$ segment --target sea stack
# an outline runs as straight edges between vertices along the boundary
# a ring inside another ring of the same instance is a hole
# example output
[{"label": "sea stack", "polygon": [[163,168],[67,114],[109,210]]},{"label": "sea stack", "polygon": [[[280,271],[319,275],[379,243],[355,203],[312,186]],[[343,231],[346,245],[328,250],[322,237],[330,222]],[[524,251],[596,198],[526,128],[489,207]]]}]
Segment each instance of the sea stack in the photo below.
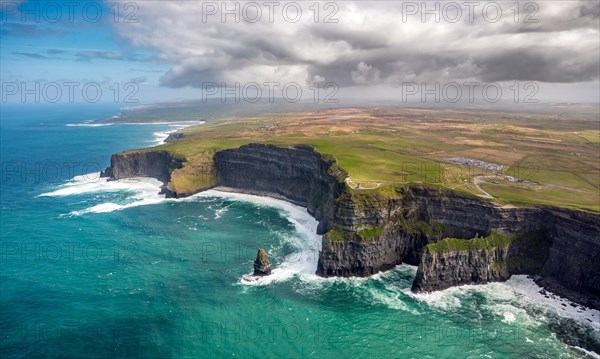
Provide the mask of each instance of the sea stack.
[{"label": "sea stack", "polygon": [[256,258],[254,262],[254,276],[266,276],[271,274],[271,264],[268,258],[268,255],[264,249],[260,248],[259,247]]}]

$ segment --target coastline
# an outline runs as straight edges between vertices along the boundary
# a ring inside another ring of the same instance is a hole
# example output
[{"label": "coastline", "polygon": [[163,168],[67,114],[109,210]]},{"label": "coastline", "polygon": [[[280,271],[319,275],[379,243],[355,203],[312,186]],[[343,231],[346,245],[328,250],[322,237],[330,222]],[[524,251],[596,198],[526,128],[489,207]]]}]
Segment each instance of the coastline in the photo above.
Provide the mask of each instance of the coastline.
[{"label": "coastline", "polygon": [[[329,156],[321,154],[308,147],[280,147],[271,145],[252,144],[216,152],[214,177],[216,182],[195,192],[183,192],[173,191],[174,197],[180,199],[193,198],[207,191],[211,191],[263,197],[267,199],[283,200],[287,203],[302,207],[312,217],[320,222],[315,232],[320,235],[329,232],[332,227],[340,223],[351,231],[356,233],[367,225],[375,225],[384,219],[379,219],[383,203],[377,204],[373,209],[369,199],[365,208],[360,207],[361,214],[357,218],[355,211],[361,204],[345,198],[341,203],[342,207],[332,207],[327,201],[328,196],[338,192],[334,190],[329,179],[330,169],[333,165]],[[438,189],[430,190],[422,188],[413,193],[410,189],[408,197],[415,196],[413,200],[428,208],[437,208],[447,212],[459,222],[464,219],[467,226],[473,226],[478,219],[477,212],[489,223],[494,223],[501,228],[512,228],[510,222],[516,220],[518,225],[530,230],[525,214],[530,212],[537,216],[551,216],[566,222],[576,212],[564,209],[552,214],[553,208],[523,208],[512,206],[499,206],[482,200],[462,196],[458,193],[446,194]],[[550,281],[540,281],[538,277],[518,272],[501,279],[494,278],[476,282],[457,282],[451,286],[432,291],[425,289],[419,295],[428,296],[445,295],[452,292],[456,287],[459,292],[467,288],[479,286],[479,290],[485,292],[494,287],[494,283],[512,282],[524,276],[536,286],[530,288],[528,297],[533,302],[540,296],[546,301],[558,301],[553,306],[560,317],[564,307],[596,309],[598,302],[593,295],[566,289],[563,285],[549,285]],[[323,275],[321,259],[323,252],[338,248],[334,254],[348,263],[363,263],[361,258],[355,253],[350,253],[344,248],[340,251],[341,245],[355,248],[367,245],[367,241],[349,237],[346,243],[332,243],[325,234],[322,239],[317,270],[323,277],[346,278],[353,280],[359,278],[367,280],[376,278],[389,271],[395,271],[401,263],[416,264],[414,259],[403,259],[399,262],[386,264],[379,267],[375,266],[368,272],[346,272],[340,275]],[[124,155],[119,162],[123,167],[141,169],[142,174],[152,153],[161,150],[149,148],[139,152],[141,156],[135,160],[132,155],[133,150]],[[483,211],[477,210],[463,218],[464,208],[480,206]],[[440,203],[427,204],[431,197],[442,196]],[[386,206],[401,207],[405,205],[395,199]],[[339,222],[331,216],[334,212],[346,216]],[[280,280],[275,277],[255,284],[260,285]],[[468,234],[463,233],[446,237],[471,238]],[[379,191],[362,191],[357,194],[368,196]],[[384,230],[383,235],[389,237],[395,234]],[[393,243],[384,238],[384,247]],[[591,217],[585,215],[580,220],[589,221]],[[597,350],[595,342],[591,341],[593,350]],[[332,204],[336,206],[340,203],[336,198]],[[494,207],[493,213],[486,213],[491,209],[486,207]],[[121,178],[129,177],[121,171]],[[128,163],[133,160],[135,164],[130,167]],[[165,189],[170,181],[164,182]],[[310,189],[303,187],[310,183]],[[484,264],[493,267],[495,263]],[[316,277],[315,273],[311,273],[310,277]],[[506,223],[497,222],[509,219]],[[315,193],[315,188],[321,188]],[[315,187],[315,183],[322,183]],[[589,327],[588,323],[582,323]]]},{"label": "coastline", "polygon": [[[342,178],[348,176],[330,156],[324,155],[307,146],[287,147],[259,144],[249,144],[238,148],[218,151],[214,156],[213,182],[196,191],[184,192],[177,187],[171,187],[171,175],[186,169],[184,160],[158,150],[136,151],[113,155],[110,168],[105,172],[115,179],[145,176],[159,178],[165,185],[169,197],[183,198],[205,190],[215,188],[228,192],[250,194],[285,200],[305,208],[319,223],[317,234],[324,235],[317,273],[322,276],[369,276],[403,263],[420,265],[413,290],[427,292],[459,285],[504,281],[514,274],[539,275],[557,280],[566,290],[562,291],[559,286],[552,286],[553,291],[587,306],[597,307],[599,301],[594,296],[593,260],[596,251],[597,215],[559,208],[499,207],[480,198],[438,188],[415,185],[394,190],[352,191]],[[489,244],[483,239],[465,253],[460,247],[448,247],[449,252],[434,250],[428,246],[448,238],[458,238],[467,241],[481,234],[485,237],[494,231],[506,232],[509,237]],[[578,244],[573,246],[572,238],[577,238]]]},{"label": "coastline", "polygon": [[[106,210],[95,211],[91,210],[80,211],[78,215],[110,212],[139,206],[154,205],[166,202],[188,202],[203,197],[218,197],[238,201],[247,201],[251,203],[257,203],[276,208],[285,212],[289,212],[286,205],[301,211],[315,221],[314,232],[312,234],[316,236],[316,220],[313,215],[309,213],[305,205],[297,201],[291,200],[282,195],[267,191],[255,191],[223,186],[217,186],[187,197],[179,198],[166,198],[156,192],[160,187],[157,182],[144,190],[149,193],[153,190],[158,197],[152,201],[120,207],[101,205],[96,207],[105,207]],[[486,292],[488,288],[500,285],[505,285],[512,288],[511,283],[517,282],[522,283],[525,278],[536,286],[528,290],[514,291],[526,295],[532,301],[552,303],[552,308],[566,310],[571,308],[585,307],[584,312],[596,314],[595,319],[600,318],[600,313],[597,309],[580,304],[574,306],[578,301],[554,291],[553,287],[549,288],[539,283],[546,284],[549,280],[533,276],[521,275],[514,275],[505,282],[494,282],[482,284],[464,284],[437,291],[414,293],[410,291],[410,287],[405,288],[406,293],[410,296],[428,303],[450,295],[468,290],[480,290]],[[85,193],[92,193],[101,190],[107,183],[113,186],[113,191],[120,190],[130,187],[136,187],[149,181],[154,179],[148,178],[135,178],[97,183]],[[376,280],[403,266],[410,266],[416,270],[416,266],[403,263],[397,265],[390,269],[367,276],[332,277],[320,277],[311,272],[311,278],[327,282],[334,280],[356,280],[363,281],[371,279]],[[80,192],[68,192],[73,186],[73,181],[69,181],[64,188],[40,195],[37,197],[57,197],[82,194]],[[283,279],[277,276],[275,280],[265,280],[254,285],[264,285]],[[285,204],[282,205],[270,200],[280,201]],[[581,293],[573,292],[583,298]],[[85,184],[85,181],[79,181]]]},{"label": "coastline", "polygon": [[[210,191],[219,191],[226,194],[230,193],[244,195],[250,195],[262,197],[267,201],[270,199],[282,200],[290,204],[302,207],[303,212],[308,211],[305,203],[291,199],[277,192],[271,191],[230,187],[231,186],[215,186],[208,191],[203,191],[188,197],[181,198],[182,202],[188,200],[193,201],[196,196],[212,195]],[[366,276],[355,276],[327,278],[318,277],[313,273],[303,276],[302,280],[315,282],[319,286],[324,285],[319,283],[344,282],[353,283],[357,281],[363,283],[367,283],[386,275],[386,273],[395,272],[400,268],[396,265],[388,271],[384,272],[379,272]],[[472,290],[484,293],[488,292],[502,283],[490,283],[483,285],[461,285],[440,291],[427,293],[415,294],[415,298],[434,298],[438,296],[443,298],[454,295],[451,293],[461,293]],[[566,301],[552,297],[556,297],[563,298],[563,296],[550,290],[546,300],[556,300],[552,307],[557,309],[558,316],[570,316],[560,308],[565,307],[568,309],[577,307]],[[289,278],[288,274],[292,273],[308,273],[293,269],[289,272],[287,267],[285,272],[279,272],[281,276],[268,279],[256,284],[257,285],[267,285]],[[155,204],[179,200],[166,198],[156,195],[157,189],[156,187],[153,197],[159,197],[155,203],[149,201],[135,205]],[[539,286],[531,288],[531,295],[529,302],[536,302],[536,295],[545,289]],[[109,206],[102,206],[97,208],[98,212],[108,212],[113,210],[125,209],[125,207],[120,208],[116,208]],[[402,303],[391,304],[394,308],[403,307]],[[544,303],[539,306],[543,311],[550,307],[544,307],[548,303]],[[128,180],[118,181],[111,182],[116,185],[127,181]],[[316,218],[313,214],[307,213],[312,218]],[[587,327],[591,326],[586,322],[582,322]],[[509,313],[507,321],[512,320]],[[410,291],[410,288],[406,287],[404,291]],[[80,213],[96,213],[94,211]],[[315,269],[313,264],[311,270]],[[402,301],[401,297],[396,299]],[[316,227],[313,233],[315,236]],[[520,278],[514,276],[510,278]],[[514,281],[509,278],[509,282]]]},{"label": "coastline", "polygon": [[[510,303],[520,309],[518,296],[525,295],[527,305],[533,305],[543,312],[547,311],[557,318],[567,318],[594,330],[598,330],[594,326],[600,316],[597,310],[586,308],[582,310],[580,306],[572,304],[570,300],[541,287],[530,277],[518,275],[512,277],[506,282],[497,282],[480,285],[462,285],[438,291],[425,293],[411,293],[409,285],[400,290],[408,296],[426,304],[431,307],[439,307],[443,308],[450,303],[463,300],[461,298],[471,292],[481,293],[494,298],[496,291],[500,288],[510,289]],[[181,202],[194,201],[199,197],[219,197],[237,201],[247,201],[251,203],[258,203],[287,212],[281,207],[293,206],[304,213],[303,217],[308,216],[314,219],[307,211],[305,206],[300,205],[272,192],[258,191],[251,193],[247,191],[225,187],[215,187],[209,190],[187,197],[179,199],[162,198],[159,202],[153,203],[148,202],[140,205],[152,205],[169,202]],[[367,277],[337,277],[325,278],[317,276],[302,269],[285,267],[274,268],[274,276],[246,286],[264,286],[288,280],[294,276],[299,275],[300,280],[318,288],[329,283],[358,283],[351,286],[361,286],[369,283],[385,281],[385,277],[394,276],[398,270],[402,271],[406,264],[400,264],[387,271],[379,272]],[[407,307],[402,297],[394,299],[392,292],[390,298],[385,299],[386,306],[395,309]],[[499,307],[499,315],[503,315],[507,324],[514,322],[515,311],[511,309],[507,310]],[[583,350],[594,350],[590,348],[581,347],[584,344],[568,343]],[[283,206],[269,201],[273,200],[284,202]],[[126,184],[127,180],[112,182],[118,184]],[[235,198],[238,196],[252,196],[248,198]],[[308,246],[309,251],[315,248]],[[313,230],[316,231],[316,221]],[[412,266],[413,272],[416,267]]]},{"label": "coastline", "polygon": [[[585,326],[594,331],[600,331],[600,310],[583,305],[577,301],[554,292],[552,288],[547,288],[540,284],[535,276],[521,275],[513,275],[505,282],[493,282],[482,284],[464,284],[437,291],[429,292],[413,293],[408,286],[402,291],[410,297],[434,307],[441,306],[445,309],[443,302],[449,302],[448,298],[467,293],[472,291],[489,294],[501,288],[507,288],[515,297],[524,296],[528,305],[532,305],[559,317],[569,318]],[[279,200],[306,209],[302,204],[298,204],[280,195],[265,191],[247,191],[229,187],[218,186],[206,191],[206,196],[214,196],[237,200],[244,200],[228,196],[229,193]],[[366,277],[355,276],[345,277],[323,277],[312,275],[310,280],[325,283],[333,281],[357,281],[361,283],[372,280],[379,281],[382,277],[407,266],[411,267],[416,271],[416,267],[403,263],[384,271],[378,272]],[[272,279],[266,277],[262,280],[252,283],[246,283],[247,286],[266,285],[282,280],[276,276]],[[581,347],[582,343],[572,343],[574,348],[591,354],[600,359],[600,355],[590,349]],[[508,312],[503,314],[505,323],[512,323],[515,319],[513,315]],[[205,192],[201,192],[188,198],[191,199]],[[251,198],[249,201],[255,203]]]},{"label": "coastline", "polygon": [[[551,279],[540,277],[542,276],[522,275],[512,275],[505,281],[484,283],[482,284],[464,284],[436,291],[427,292],[413,293],[415,298],[427,298],[448,295],[445,293],[452,293],[467,290],[481,288],[481,291],[486,291],[488,286],[493,286],[497,283],[507,285],[516,293],[520,293],[527,296],[532,302],[539,301],[541,307],[548,305],[553,308],[559,313],[573,307],[573,312],[570,316],[585,319],[589,322],[595,320],[600,323],[600,311],[597,309],[600,305],[594,297],[586,296],[585,294],[570,290],[562,286]],[[221,186],[216,186],[210,190],[218,192],[231,193],[264,197],[284,201],[301,207],[308,210],[303,204],[289,199],[284,196],[273,192],[246,190],[237,188]],[[347,278],[355,279],[360,278],[364,279],[375,278],[397,269],[400,266],[408,264],[399,264],[392,268],[372,274],[366,277],[358,276],[351,276]],[[526,291],[523,287],[519,292],[513,283],[524,283],[524,278],[531,281],[531,287]],[[575,311],[578,306],[581,309],[586,313],[583,317],[577,313],[581,313],[581,310]],[[594,305],[590,306],[583,304],[592,302]],[[332,277],[332,279],[339,279],[345,277]],[[329,279],[324,276],[323,279]]]},{"label": "coastline", "polygon": [[[512,278],[520,278],[525,277],[531,281],[535,288],[536,295],[531,295],[533,292],[528,293],[533,301],[536,297],[541,301],[545,297],[547,302],[554,300],[557,304],[552,307],[558,310],[565,306],[565,302],[570,306],[575,308],[579,306],[589,311],[595,312],[595,319],[600,322],[600,304],[596,298],[574,291],[564,287],[552,279],[531,275],[522,275],[516,274],[511,276],[505,281],[493,282],[478,284],[463,284],[440,290],[414,293],[414,297],[426,296],[436,293],[443,293],[447,291],[460,290],[459,288],[471,288],[479,286],[488,286],[497,283],[504,283],[507,285],[516,281]],[[237,188],[222,186],[217,186],[207,190],[225,193],[232,193],[262,197],[284,201],[308,210],[305,205],[299,202],[289,199],[282,195],[272,192],[266,191],[246,190]],[[390,269],[377,272],[365,277],[359,276],[351,276],[348,278],[375,278],[398,268],[400,266],[409,264],[403,263],[397,265]],[[190,196],[190,198],[205,192],[203,191],[195,195]],[[590,306],[582,303],[594,303]],[[331,277],[334,278],[345,278],[343,277]]]}]

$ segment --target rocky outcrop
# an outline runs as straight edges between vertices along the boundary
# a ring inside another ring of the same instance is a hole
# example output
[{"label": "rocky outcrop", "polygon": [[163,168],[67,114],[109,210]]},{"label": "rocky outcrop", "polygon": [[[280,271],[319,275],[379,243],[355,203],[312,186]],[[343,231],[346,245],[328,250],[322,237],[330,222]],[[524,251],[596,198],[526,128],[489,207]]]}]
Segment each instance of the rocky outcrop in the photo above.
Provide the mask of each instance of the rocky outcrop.
[{"label": "rocky outcrop", "polygon": [[506,265],[508,254],[508,246],[499,246],[489,249],[451,250],[447,252],[437,252],[426,249],[423,254],[423,259],[417,271],[417,274],[411,288],[413,292],[428,292],[445,289],[456,285],[473,283],[482,284],[490,282],[507,280],[511,275]]},{"label": "rocky outcrop", "polygon": [[450,247],[443,251],[434,251],[435,246],[429,245],[425,247],[413,286],[413,291],[430,291],[442,289],[461,284],[480,283],[505,280],[513,274],[524,274],[541,275],[537,282],[552,291],[577,302],[596,308],[600,308],[600,265],[597,260],[600,256],[600,216],[585,212],[551,208],[522,209],[514,208],[498,208],[496,217],[505,219],[494,221],[491,230],[508,233],[515,238],[510,243],[483,249],[477,248],[463,249]]},{"label": "rocky outcrop", "polygon": [[330,235],[323,236],[322,246],[322,250],[320,254],[317,269],[317,274],[326,277],[343,276],[341,277],[358,276],[365,277],[383,271],[391,269],[395,266],[402,263],[403,253],[408,245],[410,240],[415,238],[405,237],[399,237],[383,236],[379,239],[370,241],[359,239],[335,239]]},{"label": "rocky outcrop", "polygon": [[[374,193],[365,198],[365,194],[358,191],[339,197],[335,220],[335,230],[324,235],[317,273],[324,276],[365,276],[391,268],[397,264],[406,263],[419,266],[412,290],[417,291],[432,291],[463,284],[473,284],[507,280],[512,274],[542,275],[546,280],[537,282],[546,285],[552,282],[552,291],[573,300],[598,308],[600,293],[600,265],[595,258],[600,258],[600,216],[585,212],[552,208],[522,208],[496,205],[477,197],[448,190],[420,186],[398,189],[396,194],[379,195]],[[435,253],[427,249],[428,245],[440,242],[445,238],[471,239],[488,236],[495,231],[515,239],[509,245],[465,250],[449,250]]]},{"label": "rocky outcrop", "polygon": [[165,151],[143,151],[127,152],[111,155],[111,164],[101,175],[115,180],[134,177],[149,177],[154,178],[166,184],[170,181],[171,172],[175,169],[183,167],[183,159],[176,157]]},{"label": "rocky outcrop", "polygon": [[163,193],[168,193],[168,186],[172,173],[175,169],[182,168],[184,163],[184,159],[176,157],[165,151],[150,150],[148,151],[136,151],[119,153],[111,155],[111,166],[101,173],[101,177],[108,177],[113,180],[136,177],[148,177],[156,179],[164,183]]},{"label": "rocky outcrop", "polygon": [[266,276],[271,274],[272,267],[270,262],[268,258],[268,254],[262,248],[258,248],[257,256],[254,262],[254,276]]},{"label": "rocky outcrop", "polygon": [[185,134],[182,132],[172,132],[174,133],[170,133],[164,141],[165,143],[169,143],[183,138],[185,137]]}]

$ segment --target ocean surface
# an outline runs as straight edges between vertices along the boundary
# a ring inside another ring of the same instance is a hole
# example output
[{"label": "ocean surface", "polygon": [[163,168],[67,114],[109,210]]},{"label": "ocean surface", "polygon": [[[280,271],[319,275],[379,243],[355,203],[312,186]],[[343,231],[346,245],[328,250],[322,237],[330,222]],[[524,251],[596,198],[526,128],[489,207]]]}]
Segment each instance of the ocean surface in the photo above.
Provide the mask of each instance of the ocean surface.
[{"label": "ocean surface", "polygon": [[[42,107],[2,108],[0,137],[1,149],[0,358],[86,358],[127,357],[174,358],[310,358],[376,358],[399,357],[436,358],[550,358],[599,357],[588,349],[600,344],[600,313],[539,292],[540,288],[525,276],[515,276],[507,282],[476,286],[464,286],[430,294],[414,295],[409,290],[417,267],[403,265],[370,278],[325,279],[314,276],[321,238],[315,234],[317,223],[304,209],[279,200],[211,191],[183,200],[167,200],[158,195],[159,182],[151,179],[134,179],[108,183],[97,174],[109,164],[111,153],[159,144],[169,132],[185,124],[89,124],[91,120],[115,116],[120,111],[116,106]],[[272,259],[275,274],[250,285],[241,280],[251,269],[258,246],[266,249]]]}]

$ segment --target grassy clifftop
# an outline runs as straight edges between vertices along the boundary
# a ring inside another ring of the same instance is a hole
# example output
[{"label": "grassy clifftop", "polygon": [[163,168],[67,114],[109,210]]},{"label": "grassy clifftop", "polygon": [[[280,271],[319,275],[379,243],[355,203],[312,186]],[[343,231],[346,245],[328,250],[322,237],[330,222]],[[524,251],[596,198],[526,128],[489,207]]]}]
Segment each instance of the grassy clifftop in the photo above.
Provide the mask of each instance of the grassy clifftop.
[{"label": "grassy clifftop", "polygon": [[[281,114],[214,122],[185,129],[183,138],[159,147],[188,160],[186,166],[173,174],[172,183],[181,193],[215,184],[213,156],[216,151],[252,143],[260,143],[288,146],[303,144],[312,146],[321,153],[335,157],[340,167],[348,171],[350,178],[349,185],[359,191],[368,192],[374,189],[400,187],[410,183],[446,188],[489,198],[499,204],[532,205],[540,204],[600,211],[600,162],[598,157],[600,132],[597,128],[597,119],[592,115],[566,115],[474,112],[388,108],[353,108],[304,113]],[[500,170],[490,170],[489,163],[501,166]],[[468,159],[468,163],[457,162],[455,158]]]},{"label": "grassy clifftop", "polygon": [[490,250],[497,247],[506,246],[510,244],[513,238],[493,231],[489,236],[470,239],[446,238],[436,243],[429,244],[426,246],[427,250],[433,253],[442,253],[448,251],[464,251],[481,249]]}]

